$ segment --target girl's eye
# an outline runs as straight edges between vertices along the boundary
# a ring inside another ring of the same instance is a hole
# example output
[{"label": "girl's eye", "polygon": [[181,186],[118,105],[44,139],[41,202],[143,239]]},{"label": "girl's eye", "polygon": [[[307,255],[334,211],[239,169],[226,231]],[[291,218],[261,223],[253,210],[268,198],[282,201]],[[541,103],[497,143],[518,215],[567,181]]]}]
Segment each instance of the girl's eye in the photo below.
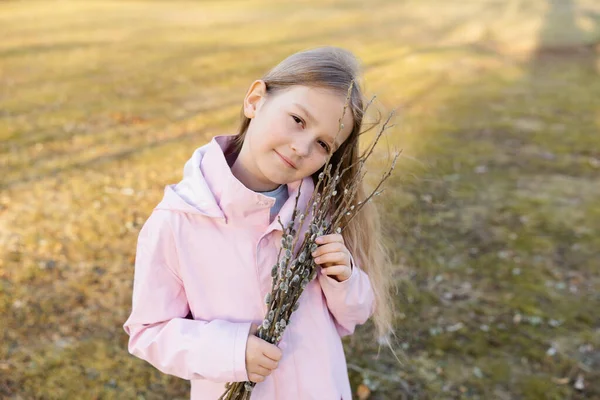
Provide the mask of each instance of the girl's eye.
[{"label": "girl's eye", "polygon": [[295,121],[297,124],[298,122],[302,123],[302,120],[299,118],[293,115],[292,116],[292,117]]},{"label": "girl's eye", "polygon": [[328,152],[330,151],[330,148],[328,144],[322,141],[319,142],[324,149]]}]

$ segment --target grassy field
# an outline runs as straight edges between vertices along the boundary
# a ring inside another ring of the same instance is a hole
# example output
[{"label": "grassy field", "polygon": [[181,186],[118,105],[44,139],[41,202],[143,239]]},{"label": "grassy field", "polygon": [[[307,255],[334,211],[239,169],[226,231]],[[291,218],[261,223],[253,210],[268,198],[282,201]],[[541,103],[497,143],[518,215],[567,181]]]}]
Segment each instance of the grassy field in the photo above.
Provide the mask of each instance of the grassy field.
[{"label": "grassy field", "polygon": [[[0,398],[15,399],[187,399],[190,383],[164,374],[127,353],[127,337],[121,327],[129,313],[137,232],[163,194],[164,185],[177,182],[190,152],[217,134],[234,133],[243,96],[251,82],[292,52],[327,43],[352,49],[364,62],[367,94],[379,96],[376,105],[384,114],[394,107],[401,111],[387,142],[404,150],[397,171],[381,200],[385,232],[397,265],[399,319],[395,322],[401,365],[390,352],[371,343],[370,322],[345,341],[353,390],[377,399],[600,399],[600,3],[594,0],[468,1],[324,1],[293,2],[257,1],[174,2],[170,1],[0,2],[0,326]],[[380,146],[379,157],[385,160],[386,146]]]}]

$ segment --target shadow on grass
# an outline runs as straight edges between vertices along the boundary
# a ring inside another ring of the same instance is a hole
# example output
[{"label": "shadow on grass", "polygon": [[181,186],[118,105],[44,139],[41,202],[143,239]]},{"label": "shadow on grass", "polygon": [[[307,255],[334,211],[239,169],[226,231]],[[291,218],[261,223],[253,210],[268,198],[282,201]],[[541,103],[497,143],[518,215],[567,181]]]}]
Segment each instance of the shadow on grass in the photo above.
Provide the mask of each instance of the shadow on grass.
[{"label": "shadow on grass", "polygon": [[[443,110],[432,117],[432,131],[420,134],[421,165],[413,164],[401,178],[394,176],[389,184],[395,201],[384,204],[385,232],[396,251],[402,285],[398,306],[402,312],[396,326],[401,341],[395,344],[406,352],[406,364],[401,367],[402,386],[381,376],[375,398],[444,398],[555,399],[600,397],[600,342],[597,338],[600,280],[595,260],[600,259],[600,211],[599,148],[597,112],[600,107],[600,80],[598,76],[598,41],[600,21],[592,15],[594,27],[585,33],[574,20],[578,12],[588,16],[592,11],[578,10],[572,1],[549,1],[536,48],[528,62],[519,64],[508,60],[521,73],[512,74],[501,71],[486,72],[458,90],[440,88]],[[377,371],[396,370],[397,363],[388,353],[374,365],[360,355],[373,353],[359,344],[352,356]],[[485,42],[467,46],[495,58],[504,58]],[[351,371],[355,386],[365,379],[363,374]],[[369,378],[377,380],[377,372]]]}]

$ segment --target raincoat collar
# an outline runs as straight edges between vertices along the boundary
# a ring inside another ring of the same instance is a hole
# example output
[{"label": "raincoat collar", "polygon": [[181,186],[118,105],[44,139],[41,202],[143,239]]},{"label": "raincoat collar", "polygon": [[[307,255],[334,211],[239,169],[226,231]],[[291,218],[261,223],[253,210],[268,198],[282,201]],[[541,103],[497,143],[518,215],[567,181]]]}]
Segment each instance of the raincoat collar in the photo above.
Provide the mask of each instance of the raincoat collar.
[{"label": "raincoat collar", "polygon": [[[184,167],[183,178],[179,183],[166,186],[163,201],[155,208],[177,211],[192,214],[200,214],[214,218],[221,219],[226,223],[236,223],[268,226],[269,232],[275,229],[282,230],[277,218],[269,225],[269,210],[275,204],[275,199],[247,188],[232,173],[225,155],[233,140],[234,135],[221,135],[213,137],[210,142],[196,149]],[[284,225],[290,221],[300,183],[302,183],[298,207],[302,213],[314,190],[314,185],[311,175],[302,179],[287,184],[288,198],[280,210],[279,215]]]}]

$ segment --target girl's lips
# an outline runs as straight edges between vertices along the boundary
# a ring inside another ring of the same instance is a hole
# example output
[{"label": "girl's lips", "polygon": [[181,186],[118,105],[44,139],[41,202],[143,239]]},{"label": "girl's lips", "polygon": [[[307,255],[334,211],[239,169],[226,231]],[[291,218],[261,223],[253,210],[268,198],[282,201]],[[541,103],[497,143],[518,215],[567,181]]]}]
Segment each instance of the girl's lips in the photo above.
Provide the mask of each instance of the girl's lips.
[{"label": "girl's lips", "polygon": [[283,156],[276,151],[275,151],[278,155],[286,164],[290,166],[290,167],[295,169],[296,167],[293,163]]}]

